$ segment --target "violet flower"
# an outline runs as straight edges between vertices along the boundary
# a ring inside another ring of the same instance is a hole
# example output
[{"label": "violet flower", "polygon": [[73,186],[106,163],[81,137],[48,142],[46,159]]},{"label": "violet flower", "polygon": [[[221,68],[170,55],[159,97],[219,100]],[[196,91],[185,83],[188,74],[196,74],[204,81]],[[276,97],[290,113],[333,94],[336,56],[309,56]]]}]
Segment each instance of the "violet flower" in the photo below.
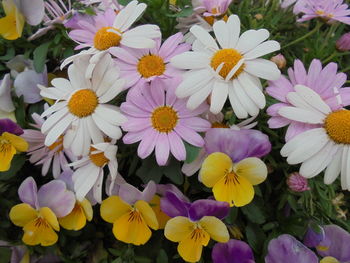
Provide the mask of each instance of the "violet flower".
[{"label": "violet flower", "polygon": [[215,244],[212,250],[212,257],[213,263],[255,263],[254,256],[252,250],[247,243],[246,243],[242,241],[232,239],[225,243],[219,243]]}]

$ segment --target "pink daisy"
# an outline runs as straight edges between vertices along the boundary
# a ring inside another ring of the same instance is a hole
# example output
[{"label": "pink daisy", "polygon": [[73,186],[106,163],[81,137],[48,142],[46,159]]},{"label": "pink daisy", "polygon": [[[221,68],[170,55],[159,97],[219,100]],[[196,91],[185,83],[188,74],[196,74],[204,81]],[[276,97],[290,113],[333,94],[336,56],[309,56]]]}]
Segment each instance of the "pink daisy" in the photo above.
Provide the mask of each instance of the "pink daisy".
[{"label": "pink daisy", "polygon": [[118,65],[121,70],[121,76],[127,80],[126,88],[131,87],[158,79],[166,79],[174,77],[182,71],[173,67],[169,63],[171,58],[186,51],[189,51],[191,46],[189,44],[181,43],[183,39],[183,35],[180,32],[168,38],[161,46],[161,38],[156,41],[156,46],[151,49],[124,49],[117,47],[112,47],[109,52],[118,58]]},{"label": "pink daisy", "polygon": [[[130,144],[141,141],[138,147],[138,156],[143,159],[150,155],[155,148],[156,161],[160,165],[166,165],[170,152],[179,161],[186,159],[186,151],[183,141],[201,148],[204,144],[204,139],[197,133],[207,131],[211,126],[209,122],[197,116],[208,110],[208,105],[202,104],[192,112],[186,108],[186,99],[178,99],[175,94],[173,87],[166,90],[159,82],[155,81],[156,86],[151,88],[147,82],[142,89],[133,89],[128,92],[126,101],[121,105],[121,109],[127,116],[128,120],[122,127],[127,133],[123,138],[123,143]],[[179,83],[178,79],[174,80]]]},{"label": "pink daisy", "polygon": [[336,63],[330,63],[322,69],[322,65],[320,61],[314,58],[307,72],[303,64],[300,60],[295,60],[294,64],[294,68],[289,68],[288,71],[289,79],[282,75],[277,81],[269,81],[269,86],[266,90],[268,94],[281,102],[268,107],[267,112],[271,117],[268,122],[270,128],[280,128],[289,125],[285,138],[288,141],[295,136],[307,130],[318,127],[318,125],[295,121],[283,117],[277,113],[282,107],[291,106],[290,100],[288,100],[287,95],[291,92],[295,92],[295,85],[303,85],[310,88],[320,95],[323,100],[334,110],[350,105],[350,88],[340,88],[346,83],[346,74],[337,72],[338,67]]},{"label": "pink daisy", "polygon": [[300,22],[310,20],[314,18],[320,18],[325,20],[329,22],[333,22],[338,21],[346,24],[350,24],[350,9],[348,9],[348,5],[343,3],[343,0],[309,0],[299,7],[299,11],[305,14],[297,21]]},{"label": "pink daisy", "polygon": [[117,13],[113,9],[108,9],[104,12],[98,14],[92,21],[84,20],[79,21],[78,25],[82,28],[73,30],[68,35],[75,41],[80,44],[75,48],[78,49],[89,47],[87,51],[78,54],[69,58],[68,62],[73,60],[76,56],[91,54],[96,54],[102,52],[109,51],[110,47],[118,46],[134,48],[152,48],[156,45],[154,39],[161,37],[160,31],[158,26],[149,24],[143,25],[130,29],[130,28],[140,17],[146,9],[147,5],[134,0]]},{"label": "pink daisy", "polygon": [[45,146],[45,140],[46,136],[40,131],[41,127],[45,120],[39,116],[39,115],[35,113],[31,116],[36,123],[31,125],[38,130],[32,129],[25,129],[23,135],[21,135],[29,144],[28,155],[30,155],[30,162],[36,165],[42,165],[42,175],[45,176],[48,172],[52,163],[52,173],[55,179],[61,174],[61,171],[69,170],[68,164],[68,160],[74,160],[73,154],[68,150],[63,148],[63,137],[60,137],[56,142],[49,146]]}]

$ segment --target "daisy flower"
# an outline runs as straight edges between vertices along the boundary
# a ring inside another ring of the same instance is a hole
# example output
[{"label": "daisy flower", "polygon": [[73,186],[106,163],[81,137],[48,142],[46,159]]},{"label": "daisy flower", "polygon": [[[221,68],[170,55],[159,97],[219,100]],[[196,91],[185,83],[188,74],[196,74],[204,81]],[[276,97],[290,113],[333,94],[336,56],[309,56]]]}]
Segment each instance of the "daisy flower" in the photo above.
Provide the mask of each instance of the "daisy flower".
[{"label": "daisy flower", "polygon": [[42,165],[42,175],[46,176],[52,164],[52,173],[54,178],[56,178],[60,175],[63,170],[69,169],[68,164],[68,160],[75,159],[71,152],[63,147],[63,136],[60,136],[56,142],[49,146],[45,146],[44,142],[46,137],[40,130],[45,120],[38,115],[35,113],[31,115],[35,123],[35,124],[30,125],[37,129],[25,129],[23,135],[20,136],[25,139],[29,144],[29,148],[27,151],[28,155],[30,155],[29,161],[36,165]]},{"label": "daisy flower", "polygon": [[190,50],[190,45],[182,43],[183,36],[180,32],[168,38],[161,46],[161,39],[156,39],[156,46],[151,49],[129,49],[116,47],[112,47],[109,52],[118,58],[118,65],[121,70],[121,76],[128,81],[126,85],[127,88],[135,86],[158,79],[167,79],[172,78],[181,73],[181,71],[171,66],[170,59],[176,55],[184,52]]},{"label": "daisy flower", "polygon": [[117,174],[118,167],[118,163],[116,157],[117,149],[118,149],[116,145],[114,145],[115,141],[110,142],[102,143],[91,145],[89,155],[84,157],[77,161],[70,164],[72,166],[76,169],[73,174],[72,178],[74,185],[74,189],[76,196],[79,201],[82,201],[91,189],[93,189],[93,196],[95,200],[100,204],[102,200],[102,187],[104,176],[104,167],[107,166],[113,182]]},{"label": "daisy flower", "polygon": [[75,57],[88,54],[95,54],[101,52],[108,51],[112,47],[117,46],[135,48],[152,48],[156,45],[154,39],[161,37],[159,27],[155,25],[143,25],[130,29],[130,28],[140,17],[145,10],[147,5],[134,0],[132,1],[117,14],[111,9],[106,10],[104,13],[99,13],[94,19],[93,23],[83,20],[78,24],[83,28],[81,29],[72,30],[68,35],[74,40],[80,44],[75,48],[78,49],[89,47],[89,48],[86,52],[78,54],[69,58],[64,62],[63,66],[72,61]]},{"label": "daisy flower", "polygon": [[332,109],[339,109],[339,104],[336,98],[337,93],[339,95],[344,106],[350,105],[350,88],[341,88],[346,82],[346,73],[337,73],[337,69],[338,67],[336,63],[330,63],[323,68],[321,62],[315,58],[311,63],[307,72],[303,64],[300,60],[295,60],[293,68],[288,68],[288,77],[282,75],[278,80],[269,82],[269,87],[267,87],[266,92],[271,96],[281,102],[268,107],[267,112],[271,117],[268,122],[270,128],[280,128],[289,125],[285,137],[286,141],[288,141],[293,137],[298,134],[309,129],[318,126],[315,124],[298,122],[282,116],[278,114],[278,110],[282,107],[291,106],[287,98],[288,93],[295,91],[294,87],[299,84],[307,86],[319,94],[323,100],[327,101],[327,102]]},{"label": "daisy flower", "polygon": [[260,82],[259,77],[270,80],[274,80],[280,78],[280,72],[275,63],[264,59],[258,58],[280,49],[279,43],[275,41],[268,41],[264,42],[269,36],[269,32],[265,29],[245,31],[240,38],[240,21],[237,15],[231,15],[227,22],[221,21],[215,22],[213,26],[214,32],[220,47],[211,35],[199,26],[195,25],[190,30],[197,39],[193,44],[192,49],[194,50],[176,56],[171,60],[171,64],[175,67],[182,69],[190,69],[184,74],[183,81],[178,87],[175,94],[180,98],[184,98],[189,97],[187,104],[188,109],[194,109],[204,101],[211,94],[211,100],[210,111],[215,114],[221,111],[228,97],[229,97],[231,105],[238,118],[245,118],[249,115],[254,116],[258,114],[260,109],[265,107],[266,102]]},{"label": "daisy flower", "polygon": [[[119,69],[115,67],[114,62],[109,54],[105,53],[95,65],[92,72],[89,71],[90,64],[88,57],[82,57],[76,60],[69,66],[68,71],[69,80],[61,78],[53,79],[51,83],[55,87],[47,88],[41,87],[41,96],[51,99],[56,100],[56,103],[46,110],[41,117],[49,116],[44,122],[41,128],[42,133],[46,134],[45,145],[50,146],[53,144],[63,135],[64,147],[71,149],[74,155],[78,156],[89,154],[90,142],[97,143],[104,142],[105,135],[113,139],[118,139],[123,135],[119,126],[126,121],[125,116],[120,113],[118,108],[112,105],[106,104],[117,96],[123,89],[125,81],[119,78]],[[86,78],[86,74],[91,75],[91,78]]]},{"label": "daisy flower", "polygon": [[186,152],[183,140],[197,147],[202,147],[204,144],[203,138],[197,133],[210,129],[210,122],[196,116],[202,113],[207,109],[207,105],[203,104],[193,111],[188,110],[185,106],[186,100],[176,98],[173,88],[168,88],[166,92],[161,84],[151,88],[147,83],[142,89],[134,89],[129,91],[126,101],[121,106],[121,110],[128,116],[128,121],[121,127],[128,132],[123,138],[123,143],[130,144],[141,141],[138,147],[138,156],[143,159],[150,155],[155,148],[156,161],[160,165],[166,165],[170,151],[177,160],[181,161],[186,159]]},{"label": "daisy flower", "polygon": [[302,22],[310,20],[314,18],[320,18],[328,22],[334,22],[338,21],[346,24],[350,24],[350,9],[348,9],[348,5],[342,0],[307,0],[304,5],[299,8],[300,12],[305,14],[297,21]]},{"label": "daisy flower", "polygon": [[292,5],[294,4],[293,13],[296,14],[300,13],[301,12],[300,9],[304,6],[306,5],[308,0],[283,0],[281,4],[282,9],[283,8],[287,8]]},{"label": "daisy flower", "polygon": [[[288,164],[297,164],[301,163],[299,173],[306,178],[311,178],[317,175],[326,169],[324,178],[324,182],[327,184],[334,182],[338,175],[341,174],[341,182],[342,188],[350,190],[350,111],[342,107],[341,104],[332,109],[329,102],[321,97],[318,93],[308,87],[301,85],[294,86],[295,91],[287,93],[287,99],[291,106],[282,107],[278,110],[278,114],[288,119],[302,123],[315,125],[317,126],[298,134],[285,144],[281,150],[281,155],[287,158]],[[341,102],[339,95],[337,99]]]}]

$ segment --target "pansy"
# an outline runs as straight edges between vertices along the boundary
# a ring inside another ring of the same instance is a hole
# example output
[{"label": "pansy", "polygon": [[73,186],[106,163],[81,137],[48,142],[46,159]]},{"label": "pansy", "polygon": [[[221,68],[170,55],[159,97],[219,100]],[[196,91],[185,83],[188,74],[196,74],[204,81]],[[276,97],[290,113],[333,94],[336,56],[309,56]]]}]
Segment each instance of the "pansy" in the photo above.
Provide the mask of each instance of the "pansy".
[{"label": "pansy", "polygon": [[130,28],[140,17],[148,6],[135,0],[132,1],[116,14],[111,8],[102,13],[97,14],[92,24],[86,21],[79,22],[82,29],[73,30],[68,34],[72,39],[80,44],[75,49],[80,49],[85,47],[89,47],[88,51],[71,57],[63,63],[63,66],[77,56],[88,54],[94,54],[107,51],[112,47],[117,46],[135,48],[151,48],[155,47],[155,43],[154,39],[159,38],[161,34],[158,26],[149,24],[145,25],[141,25],[131,29]]},{"label": "pansy", "polygon": [[217,113],[221,111],[228,97],[229,97],[231,105],[238,118],[245,118],[249,115],[254,116],[258,114],[260,109],[265,107],[266,101],[259,78],[263,78],[269,80],[277,80],[280,76],[280,72],[275,63],[264,59],[258,58],[280,49],[279,43],[275,41],[264,41],[269,37],[269,33],[266,29],[254,30],[249,30],[245,32],[240,36],[240,21],[237,15],[231,15],[226,22],[222,21],[215,22],[213,26],[215,36],[217,41],[207,32],[200,26],[195,25],[190,30],[196,38],[191,51],[178,55],[171,59],[171,64],[175,67],[190,70],[184,74],[183,80],[176,91],[176,95],[180,98],[184,98],[189,97],[187,104],[188,109],[195,109],[211,94],[210,112]]},{"label": "pansy", "polygon": [[265,90],[268,94],[281,102],[268,107],[267,112],[271,117],[268,122],[270,128],[280,128],[289,125],[287,131],[285,138],[288,141],[298,134],[302,132],[318,126],[314,124],[296,121],[292,119],[281,116],[278,112],[279,109],[283,107],[292,105],[287,97],[290,92],[295,92],[295,85],[304,85],[317,92],[322,99],[326,101],[329,106],[334,110],[339,109],[339,103],[341,102],[344,107],[350,104],[350,88],[342,88],[346,81],[346,74],[337,72],[338,67],[336,63],[330,63],[323,68],[320,60],[314,59],[311,63],[307,72],[303,64],[300,60],[294,60],[294,68],[288,68],[288,78],[282,75],[278,80],[269,82],[269,87]]},{"label": "pansy", "polygon": [[142,89],[134,89],[129,91],[125,102],[121,106],[121,110],[128,116],[128,121],[121,127],[128,132],[123,138],[124,143],[129,144],[141,141],[138,147],[138,156],[143,159],[150,155],[155,148],[156,161],[160,165],[165,165],[168,160],[170,152],[179,161],[186,159],[186,153],[184,141],[195,146],[200,147],[204,145],[203,138],[197,133],[208,130],[211,127],[209,122],[197,116],[204,112],[207,108],[207,105],[203,104],[193,111],[188,110],[185,106],[187,101],[183,99],[178,99],[175,95],[174,88],[178,80],[175,79],[173,85],[165,91],[166,87],[162,82],[156,81],[152,82],[152,87],[146,83]]},{"label": "pansy", "polygon": [[69,66],[68,71],[69,80],[62,78],[55,78],[51,82],[54,87],[47,88],[41,87],[41,96],[55,100],[55,104],[46,110],[41,117],[49,116],[42,125],[41,130],[46,135],[45,145],[50,146],[56,142],[63,135],[65,148],[70,148],[76,156],[89,154],[91,140],[94,144],[104,142],[105,135],[113,139],[118,139],[123,135],[119,126],[126,121],[125,116],[120,113],[117,107],[106,103],[116,97],[123,89],[125,81],[119,78],[119,71],[111,57],[108,53],[102,55],[92,70],[88,57],[82,57],[76,60]]},{"label": "pansy", "polygon": [[54,244],[58,241],[58,236],[55,231],[59,231],[60,229],[57,218],[63,217],[70,213],[74,206],[75,201],[74,194],[66,189],[64,181],[54,180],[42,186],[38,192],[36,183],[32,177],[28,177],[21,185],[18,190],[19,197],[23,203],[16,205],[11,208],[9,215],[11,220],[14,224],[23,228],[24,234],[21,240],[28,245],[36,245],[49,246]]},{"label": "pansy", "polygon": [[127,80],[126,87],[131,87],[139,85],[145,82],[149,82],[158,79],[164,80],[165,79],[170,79],[179,75],[182,73],[180,70],[176,69],[169,63],[171,58],[178,54],[180,54],[190,49],[190,44],[181,43],[184,36],[180,33],[170,36],[161,46],[161,40],[157,38],[155,47],[151,49],[129,49],[117,47],[112,47],[109,52],[118,58],[118,65],[121,70],[121,76]]},{"label": "pansy", "polygon": [[222,128],[226,125],[215,121],[212,125],[213,128],[206,132],[204,139],[205,145],[200,151],[196,159],[191,163],[183,165],[182,170],[189,177],[199,170],[205,158],[211,153],[218,152],[222,152],[230,156],[236,162],[248,157],[262,157],[268,154],[272,148],[268,136],[257,130],[249,129],[255,123],[248,123],[244,121],[236,125],[231,126],[231,128]]},{"label": "pansy", "polygon": [[149,203],[155,194],[156,188],[155,184],[151,181],[142,193],[142,194],[133,195],[134,191],[129,191],[132,186],[125,186],[128,187],[124,190],[122,185],[118,196],[111,196],[104,200],[103,201],[100,208],[101,216],[105,221],[113,224],[113,233],[116,239],[126,243],[137,245],[143,245],[149,240],[152,234],[151,229],[157,230],[159,226],[156,215]]},{"label": "pansy", "polygon": [[294,88],[295,92],[288,92],[287,99],[291,106],[283,106],[278,110],[278,114],[287,119],[301,123],[315,125],[306,131],[300,133],[287,142],[281,150],[281,155],[287,158],[288,164],[297,164],[302,163],[299,173],[306,178],[311,178],[317,175],[326,169],[324,179],[325,184],[331,184],[341,173],[341,184],[343,189],[350,189],[350,166],[349,168],[350,160],[350,111],[341,107],[341,103],[336,106],[330,104],[337,99],[341,101],[339,94],[334,100],[326,100],[313,90],[303,85],[296,85]]},{"label": "pansy", "polygon": [[3,0],[2,3],[3,9],[5,12],[6,16],[2,18],[0,18],[0,35],[6,39],[10,40],[14,40],[20,37],[21,37],[25,21],[25,19],[23,15],[18,8],[15,3],[14,0]]},{"label": "pansy", "polygon": [[[74,207],[71,212],[67,215],[58,219],[59,224],[64,228],[70,230],[74,230],[76,231],[81,229],[85,226],[87,221],[91,221],[93,217],[93,212],[91,203],[88,199],[84,198],[84,199],[80,201],[76,199]],[[60,175],[58,179],[66,183],[66,188],[74,193],[74,186],[72,178],[73,172],[70,170],[66,170]]]},{"label": "pansy", "polygon": [[196,262],[200,260],[202,252],[203,246],[207,246],[211,238],[216,241],[226,243],[229,239],[229,233],[226,226],[221,220],[222,218],[226,217],[229,211],[229,207],[227,203],[223,202],[218,202],[214,200],[198,200],[192,203],[186,202],[175,193],[171,191],[167,191],[161,202],[161,207],[164,212],[173,218],[168,221],[165,227],[164,232],[165,237],[171,241],[179,243],[177,249],[180,256],[187,262]]},{"label": "pansy", "polygon": [[76,169],[72,177],[74,184],[74,190],[79,201],[82,201],[90,190],[93,189],[93,196],[95,200],[100,204],[102,200],[102,187],[104,176],[104,167],[107,166],[113,182],[117,174],[118,166],[118,162],[116,158],[116,155],[118,147],[115,145],[115,141],[110,142],[100,143],[92,145],[90,146],[90,154],[70,164],[72,166]]},{"label": "pansy", "polygon": [[215,244],[212,250],[212,257],[213,263],[255,263],[254,256],[252,250],[247,243],[246,243],[242,241],[232,239],[225,243],[219,243]]},{"label": "pansy", "polygon": [[23,131],[20,126],[19,126],[10,119],[0,119],[0,172],[6,171],[10,169],[11,162],[15,154],[21,152],[25,152],[28,148],[28,143],[22,138],[19,135],[23,134]]},{"label": "pansy", "polygon": [[340,23],[350,24],[350,9],[348,9],[348,5],[342,0],[308,0],[300,7],[299,11],[304,14],[302,16],[297,22],[302,22],[310,20],[314,18],[320,18],[330,23],[339,21]]},{"label": "pansy", "polygon": [[10,74],[5,74],[2,80],[0,80],[0,111],[8,112],[12,112],[16,109],[15,108],[12,101],[11,92],[11,81]]}]

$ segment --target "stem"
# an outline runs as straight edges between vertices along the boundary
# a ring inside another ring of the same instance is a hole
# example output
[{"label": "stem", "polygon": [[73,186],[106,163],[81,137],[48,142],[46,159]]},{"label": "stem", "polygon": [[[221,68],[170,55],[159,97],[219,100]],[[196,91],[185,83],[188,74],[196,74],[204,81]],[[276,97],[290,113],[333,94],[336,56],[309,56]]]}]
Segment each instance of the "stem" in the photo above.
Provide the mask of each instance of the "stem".
[{"label": "stem", "polygon": [[300,42],[305,39],[312,35],[318,31],[322,25],[321,23],[318,23],[315,28],[303,36],[293,41],[281,48],[282,49],[284,49],[293,45]]},{"label": "stem", "polygon": [[323,46],[322,44],[321,50],[323,50],[326,46],[327,44],[328,46],[329,42],[328,44],[329,40],[332,36],[338,26],[338,24],[333,24],[329,29],[324,41],[323,42]]},{"label": "stem", "polygon": [[332,59],[336,57],[340,57],[348,55],[350,55],[350,52],[344,52],[340,53],[336,51],[335,52],[323,61],[323,63],[327,63],[328,62]]}]

